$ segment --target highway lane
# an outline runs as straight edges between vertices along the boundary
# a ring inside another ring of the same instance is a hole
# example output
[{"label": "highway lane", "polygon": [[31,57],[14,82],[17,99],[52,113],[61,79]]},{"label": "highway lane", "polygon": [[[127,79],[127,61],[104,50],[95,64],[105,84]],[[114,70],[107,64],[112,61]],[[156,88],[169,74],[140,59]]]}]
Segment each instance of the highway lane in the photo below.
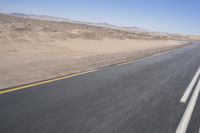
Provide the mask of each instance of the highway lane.
[{"label": "highway lane", "polygon": [[[191,92],[186,102],[182,104],[180,101],[184,93],[191,82],[200,65],[200,44],[194,44],[168,53],[146,58],[126,64],[104,68],[97,71],[78,76],[65,79],[20,90],[7,93],[0,95],[0,132],[3,133],[86,133],[175,133],[185,113],[194,94],[198,84],[199,76],[196,80]],[[187,127],[187,133],[198,133],[200,125],[200,99],[197,94],[196,103]]]}]

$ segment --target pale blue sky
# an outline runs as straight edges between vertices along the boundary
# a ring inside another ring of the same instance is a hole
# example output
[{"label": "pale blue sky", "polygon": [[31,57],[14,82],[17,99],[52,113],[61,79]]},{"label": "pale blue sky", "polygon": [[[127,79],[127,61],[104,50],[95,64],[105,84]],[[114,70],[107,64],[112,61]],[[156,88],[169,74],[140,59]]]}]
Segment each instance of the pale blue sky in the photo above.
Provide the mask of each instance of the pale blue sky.
[{"label": "pale blue sky", "polygon": [[94,22],[106,22],[117,25],[126,26],[136,26],[147,29],[157,31],[178,33],[193,34],[200,34],[200,0],[0,0],[0,13],[9,13],[16,12],[32,14],[48,15],[53,16],[64,17],[75,20]]}]

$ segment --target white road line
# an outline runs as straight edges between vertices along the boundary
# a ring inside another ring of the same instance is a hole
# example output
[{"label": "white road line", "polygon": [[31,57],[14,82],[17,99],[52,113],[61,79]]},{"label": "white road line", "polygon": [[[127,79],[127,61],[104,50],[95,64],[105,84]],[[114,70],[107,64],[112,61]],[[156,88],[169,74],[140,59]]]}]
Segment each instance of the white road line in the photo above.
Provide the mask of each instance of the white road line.
[{"label": "white road line", "polygon": [[200,126],[199,128],[199,132],[197,133],[200,133]]},{"label": "white road line", "polygon": [[195,89],[188,105],[180,122],[177,128],[176,133],[186,133],[187,128],[192,115],[193,111],[199,95],[200,89],[200,80],[199,80],[197,85]]},{"label": "white road line", "polygon": [[184,93],[184,94],[181,99],[180,101],[181,103],[185,103],[187,100],[196,82],[196,80],[197,80],[200,73],[200,68],[199,68],[196,73],[194,77],[188,86],[185,92]]}]

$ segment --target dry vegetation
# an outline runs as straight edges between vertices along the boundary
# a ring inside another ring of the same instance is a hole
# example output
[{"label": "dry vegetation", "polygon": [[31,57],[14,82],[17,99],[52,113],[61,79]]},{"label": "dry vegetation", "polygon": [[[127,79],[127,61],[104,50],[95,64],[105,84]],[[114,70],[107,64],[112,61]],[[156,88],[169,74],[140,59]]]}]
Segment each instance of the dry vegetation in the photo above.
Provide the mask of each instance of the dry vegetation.
[{"label": "dry vegetation", "polygon": [[[108,39],[133,39],[142,40],[140,39],[151,40],[159,39],[166,40],[187,40],[191,38],[188,36],[179,35],[175,34],[153,34],[149,32],[134,32],[118,30],[100,27],[84,25],[85,24],[79,24],[64,22],[58,22],[38,20],[34,19],[23,18],[13,17],[15,16],[0,15],[0,26],[1,32],[4,32],[4,34],[7,38],[5,39],[10,39],[9,37],[18,39],[16,40],[19,41],[30,41],[29,37],[30,38],[34,40],[32,41],[53,41],[71,39],[89,39],[98,40],[107,38]],[[0,36],[3,37],[5,36]]]}]

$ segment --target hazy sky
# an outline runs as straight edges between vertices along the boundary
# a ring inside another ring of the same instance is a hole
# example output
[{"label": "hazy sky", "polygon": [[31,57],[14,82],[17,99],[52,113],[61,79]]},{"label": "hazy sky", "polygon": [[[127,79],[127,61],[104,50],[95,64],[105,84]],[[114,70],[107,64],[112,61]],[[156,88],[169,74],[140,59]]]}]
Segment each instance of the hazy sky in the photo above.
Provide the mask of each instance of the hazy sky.
[{"label": "hazy sky", "polygon": [[135,26],[156,31],[170,32],[190,34],[200,34],[200,0],[0,0],[0,13],[9,13],[16,12],[33,14],[37,14],[54,16],[65,17],[73,20],[77,20],[95,22],[107,22],[113,24],[124,26]]}]

